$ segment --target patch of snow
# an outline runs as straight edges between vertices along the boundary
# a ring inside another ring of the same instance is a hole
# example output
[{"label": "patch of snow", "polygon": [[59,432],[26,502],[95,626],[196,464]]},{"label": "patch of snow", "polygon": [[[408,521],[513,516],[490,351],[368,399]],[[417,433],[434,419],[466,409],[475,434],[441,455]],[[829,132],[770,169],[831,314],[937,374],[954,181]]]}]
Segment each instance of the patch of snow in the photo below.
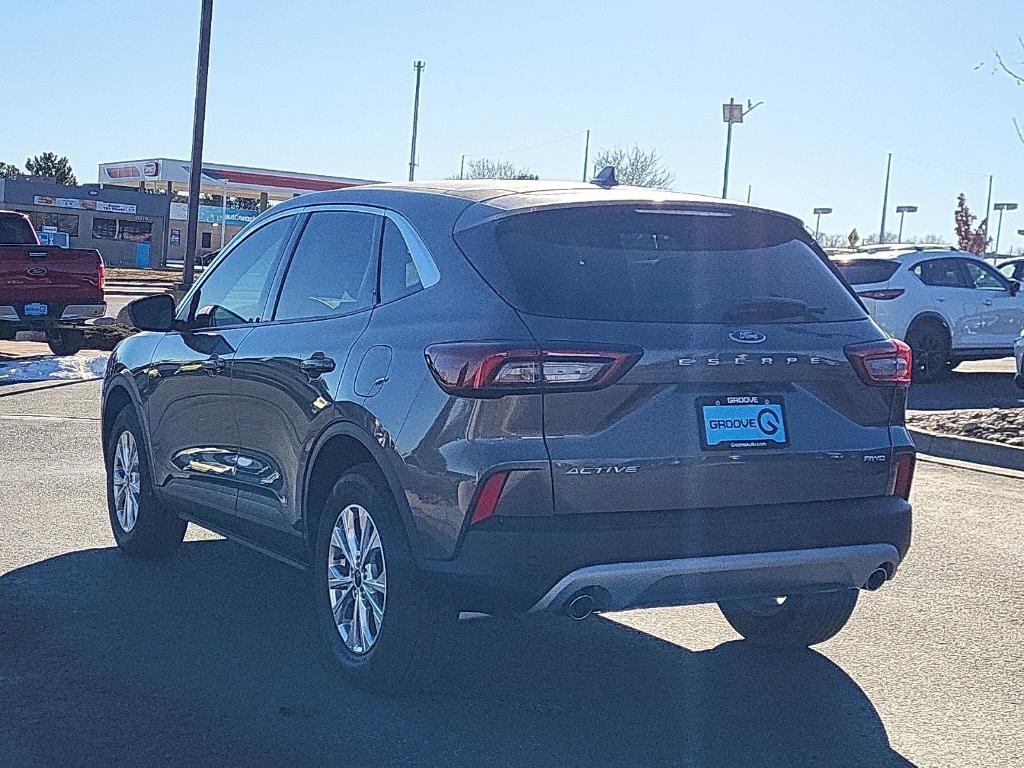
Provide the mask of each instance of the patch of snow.
[{"label": "patch of snow", "polygon": [[0,361],[0,383],[49,381],[81,381],[103,378],[110,353],[104,352],[89,352],[63,357],[51,356],[21,360]]}]

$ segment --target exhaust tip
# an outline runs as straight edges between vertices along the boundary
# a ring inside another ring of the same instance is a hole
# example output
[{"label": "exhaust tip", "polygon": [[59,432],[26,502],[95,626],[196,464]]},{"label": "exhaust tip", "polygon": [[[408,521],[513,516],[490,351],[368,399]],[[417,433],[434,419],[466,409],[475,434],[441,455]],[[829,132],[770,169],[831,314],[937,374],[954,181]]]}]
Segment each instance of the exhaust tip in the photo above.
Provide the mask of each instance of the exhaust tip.
[{"label": "exhaust tip", "polygon": [[888,577],[888,572],[884,567],[880,567],[873,571],[870,575],[865,583],[864,587],[866,590],[873,591],[877,590],[884,584]]},{"label": "exhaust tip", "polygon": [[569,617],[576,621],[581,621],[591,615],[594,611],[594,601],[591,595],[587,594],[581,594],[570,600],[566,607],[566,612]]}]

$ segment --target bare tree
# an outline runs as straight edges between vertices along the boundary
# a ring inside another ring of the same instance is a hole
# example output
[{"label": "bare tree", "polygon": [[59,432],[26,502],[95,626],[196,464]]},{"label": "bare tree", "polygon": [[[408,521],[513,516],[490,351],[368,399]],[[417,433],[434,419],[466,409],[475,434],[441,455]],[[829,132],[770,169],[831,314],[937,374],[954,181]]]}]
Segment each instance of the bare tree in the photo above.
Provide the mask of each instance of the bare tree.
[{"label": "bare tree", "polygon": [[18,176],[21,172],[19,168],[13,164],[0,161],[0,179],[11,178]]},{"label": "bare tree", "polygon": [[648,150],[635,145],[631,148],[617,147],[603,148],[597,152],[592,160],[595,176],[603,167],[610,166],[615,168],[616,177],[619,183],[634,186],[669,189],[676,176],[665,167],[655,148]]},{"label": "bare tree", "polygon": [[830,233],[820,232],[818,238],[819,244],[824,248],[837,248],[849,246],[848,235],[840,233]]},{"label": "bare tree", "polygon": [[[997,67],[1015,81],[1018,86],[1024,86],[1024,74],[1020,74],[1024,69],[1024,61],[1014,62],[1013,65],[1007,64],[1006,59],[1000,51],[994,51]],[[1012,121],[1019,139],[1024,143],[1024,126],[1015,116]],[[1018,36],[1017,41],[1023,53],[1024,51],[1024,36]]]},{"label": "bare tree", "polygon": [[509,161],[499,160],[492,160],[488,158],[479,158],[468,161],[467,167],[462,176],[454,175],[448,178],[453,179],[495,179],[518,180],[536,180],[540,177],[527,167],[520,167]]}]

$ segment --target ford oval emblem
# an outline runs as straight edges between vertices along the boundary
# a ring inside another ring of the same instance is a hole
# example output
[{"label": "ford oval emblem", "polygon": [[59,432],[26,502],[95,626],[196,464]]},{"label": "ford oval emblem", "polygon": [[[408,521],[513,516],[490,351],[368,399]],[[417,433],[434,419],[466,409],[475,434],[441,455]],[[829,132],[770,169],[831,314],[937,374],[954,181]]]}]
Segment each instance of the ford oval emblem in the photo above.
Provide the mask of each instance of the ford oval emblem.
[{"label": "ford oval emblem", "polygon": [[758,344],[766,341],[766,335],[758,331],[745,329],[731,332],[728,336],[732,340],[739,343],[750,344]]},{"label": "ford oval emblem", "polygon": [[47,269],[42,267],[32,267],[27,270],[27,274],[31,276],[41,276],[47,274]]}]

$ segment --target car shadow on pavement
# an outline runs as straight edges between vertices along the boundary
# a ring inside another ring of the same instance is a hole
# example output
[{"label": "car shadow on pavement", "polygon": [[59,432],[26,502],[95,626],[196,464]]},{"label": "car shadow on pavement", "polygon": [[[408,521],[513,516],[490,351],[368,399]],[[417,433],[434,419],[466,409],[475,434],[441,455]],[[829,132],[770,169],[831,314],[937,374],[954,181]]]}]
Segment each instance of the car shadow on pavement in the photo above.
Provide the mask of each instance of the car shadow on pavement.
[{"label": "car shadow on pavement", "polygon": [[911,385],[908,395],[908,408],[914,410],[943,410],[1024,407],[1024,391],[1014,384],[1014,373],[982,372],[954,372],[939,382],[927,384],[915,383]]},{"label": "car shadow on pavement", "polygon": [[82,550],[29,565],[0,577],[0,762],[12,765],[328,765],[691,765],[695,766],[912,765],[890,748],[884,726],[868,698],[843,670],[815,651],[771,652],[739,640],[697,653],[603,619],[574,623],[563,617],[462,621],[444,662],[443,682],[415,695],[397,699],[369,694],[337,680],[323,657],[308,606],[307,576],[225,541],[187,542],[172,560],[134,562],[113,549]]}]

